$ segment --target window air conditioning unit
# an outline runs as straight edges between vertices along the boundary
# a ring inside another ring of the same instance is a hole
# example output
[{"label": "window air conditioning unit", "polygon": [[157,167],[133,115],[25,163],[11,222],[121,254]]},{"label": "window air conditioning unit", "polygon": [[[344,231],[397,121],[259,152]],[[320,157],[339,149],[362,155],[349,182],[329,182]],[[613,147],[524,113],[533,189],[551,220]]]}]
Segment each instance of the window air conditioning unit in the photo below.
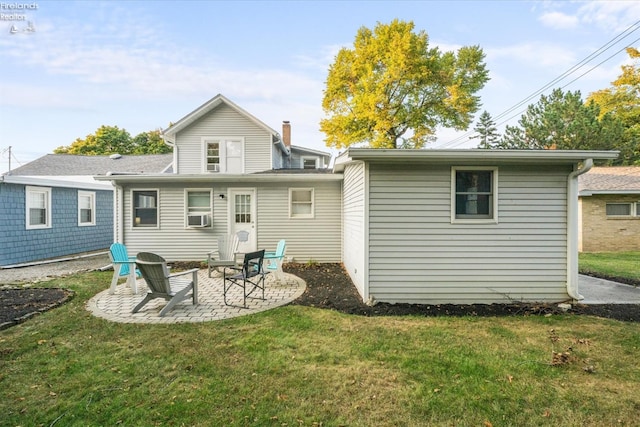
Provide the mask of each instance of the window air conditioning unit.
[{"label": "window air conditioning unit", "polygon": [[188,226],[191,227],[205,227],[209,226],[209,214],[189,214],[187,220],[188,218]]},{"label": "window air conditioning unit", "polygon": [[207,166],[208,172],[220,172],[220,165],[218,164],[210,164]]}]

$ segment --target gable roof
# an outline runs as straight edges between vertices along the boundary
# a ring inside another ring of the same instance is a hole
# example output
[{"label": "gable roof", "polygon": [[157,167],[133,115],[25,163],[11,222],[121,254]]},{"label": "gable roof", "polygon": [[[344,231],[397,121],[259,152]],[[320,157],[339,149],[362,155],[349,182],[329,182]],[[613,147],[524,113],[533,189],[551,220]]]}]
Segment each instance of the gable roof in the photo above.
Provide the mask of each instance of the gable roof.
[{"label": "gable roof", "polygon": [[94,156],[62,154],[48,154],[17,168],[6,174],[13,176],[84,176],[105,175],[109,172],[124,173],[163,173],[169,171],[173,160],[173,154],[128,155]]},{"label": "gable roof", "polygon": [[588,173],[584,174],[579,177],[579,196],[589,196],[595,194],[640,194],[640,167],[636,166],[621,166],[617,167],[593,167]]},{"label": "gable roof", "polygon": [[163,138],[171,144],[175,143],[175,137],[178,132],[185,129],[198,120],[223,104],[228,106],[272,135],[273,141],[284,153],[288,152],[279,133],[222,95],[223,94],[219,94],[214,97],[179,120],[174,125],[163,131]]}]

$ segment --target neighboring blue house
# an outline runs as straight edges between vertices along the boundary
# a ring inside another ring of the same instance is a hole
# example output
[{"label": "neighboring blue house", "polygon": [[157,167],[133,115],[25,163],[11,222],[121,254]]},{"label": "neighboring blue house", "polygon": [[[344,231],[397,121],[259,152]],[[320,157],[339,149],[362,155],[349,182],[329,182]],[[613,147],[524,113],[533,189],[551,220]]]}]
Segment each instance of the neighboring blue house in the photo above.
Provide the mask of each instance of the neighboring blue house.
[{"label": "neighboring blue house", "polygon": [[0,177],[0,267],[5,267],[36,262],[52,258],[68,256],[80,253],[107,249],[113,241],[114,223],[113,219],[114,193],[112,184],[95,181],[92,176],[110,173],[160,173],[170,171],[173,154],[134,156],[83,156],[50,154],[35,160]]}]

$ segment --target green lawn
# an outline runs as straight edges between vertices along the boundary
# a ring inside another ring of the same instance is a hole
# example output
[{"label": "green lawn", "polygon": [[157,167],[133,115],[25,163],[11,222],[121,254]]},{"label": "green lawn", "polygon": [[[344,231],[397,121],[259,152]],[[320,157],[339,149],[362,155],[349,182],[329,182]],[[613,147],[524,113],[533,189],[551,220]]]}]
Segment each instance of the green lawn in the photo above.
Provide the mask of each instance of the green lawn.
[{"label": "green lawn", "polygon": [[591,253],[579,253],[579,269],[581,273],[590,274],[605,277],[614,277],[623,278],[640,281],[640,252],[637,251],[633,252],[613,252]]},{"label": "green lawn", "polygon": [[442,425],[447,426],[637,426],[640,405],[638,357],[640,350],[640,324],[573,315],[482,318],[360,317],[310,307],[288,306],[250,316],[210,323],[163,325],[117,324],[93,317],[84,309],[88,298],[109,286],[111,273],[86,273],[41,284],[48,287],[67,287],[77,292],[75,298],[65,305],[0,332],[0,412],[3,426],[404,426]]}]

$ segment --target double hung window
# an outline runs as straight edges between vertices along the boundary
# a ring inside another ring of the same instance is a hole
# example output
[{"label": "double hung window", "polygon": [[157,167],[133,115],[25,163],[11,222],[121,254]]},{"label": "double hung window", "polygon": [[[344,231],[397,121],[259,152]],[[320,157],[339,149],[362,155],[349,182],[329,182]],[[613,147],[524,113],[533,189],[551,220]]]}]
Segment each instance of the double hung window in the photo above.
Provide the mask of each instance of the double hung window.
[{"label": "double hung window", "polygon": [[32,229],[51,228],[52,224],[51,219],[51,188],[26,186],[26,229]]},{"label": "double hung window", "polygon": [[132,193],[133,219],[133,227],[157,227],[159,215],[158,214],[158,190],[133,190]]},{"label": "double hung window", "polygon": [[497,180],[498,172],[496,168],[454,168],[452,170],[452,222],[497,222]]},{"label": "double hung window", "polygon": [[78,226],[92,226],[96,224],[95,213],[96,207],[95,192],[78,191]]},{"label": "double hung window", "polygon": [[307,188],[289,188],[290,214],[290,218],[314,218],[314,190]]}]

